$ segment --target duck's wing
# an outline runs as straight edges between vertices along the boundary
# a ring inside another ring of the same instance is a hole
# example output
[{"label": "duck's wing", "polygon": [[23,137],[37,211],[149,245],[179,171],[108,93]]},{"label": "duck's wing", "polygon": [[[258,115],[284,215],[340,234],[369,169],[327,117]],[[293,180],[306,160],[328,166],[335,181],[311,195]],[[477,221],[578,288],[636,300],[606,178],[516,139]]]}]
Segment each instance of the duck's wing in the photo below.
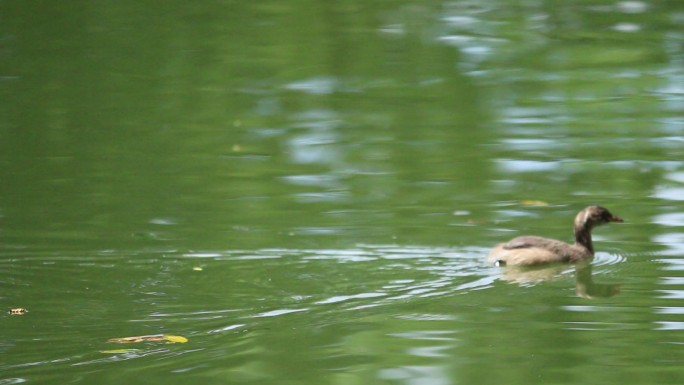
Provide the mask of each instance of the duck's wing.
[{"label": "duck's wing", "polygon": [[551,239],[541,237],[533,236],[522,236],[513,239],[506,243],[502,244],[502,248],[506,250],[520,249],[531,248],[540,248],[552,250],[558,246],[563,244],[563,242]]}]

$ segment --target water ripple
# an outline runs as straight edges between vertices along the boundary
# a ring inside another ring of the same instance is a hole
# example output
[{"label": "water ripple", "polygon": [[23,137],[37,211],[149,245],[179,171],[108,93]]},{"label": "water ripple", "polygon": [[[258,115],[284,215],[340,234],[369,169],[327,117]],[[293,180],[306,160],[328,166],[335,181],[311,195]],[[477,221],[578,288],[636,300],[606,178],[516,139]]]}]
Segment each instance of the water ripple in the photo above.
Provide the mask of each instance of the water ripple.
[{"label": "water ripple", "polygon": [[613,265],[625,262],[628,259],[624,256],[619,254],[615,254],[603,252],[597,252],[594,259],[593,264],[595,266],[602,266]]}]

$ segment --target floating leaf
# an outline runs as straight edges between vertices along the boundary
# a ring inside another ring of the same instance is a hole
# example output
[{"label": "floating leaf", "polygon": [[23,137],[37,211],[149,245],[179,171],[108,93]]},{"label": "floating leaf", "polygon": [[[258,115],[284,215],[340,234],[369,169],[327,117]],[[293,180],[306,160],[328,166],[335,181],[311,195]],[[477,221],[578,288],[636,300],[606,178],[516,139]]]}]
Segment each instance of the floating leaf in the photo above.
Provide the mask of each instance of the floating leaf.
[{"label": "floating leaf", "polygon": [[[146,341],[156,341],[163,340],[163,338],[160,334],[159,337],[153,336],[137,336],[133,337],[113,338],[108,340],[108,342],[117,343],[136,343]],[[160,338],[158,339],[153,339],[155,338]]]},{"label": "floating leaf", "polygon": [[100,353],[107,354],[121,354],[137,352],[141,349],[115,349],[113,350],[106,350],[100,351]]},{"label": "floating leaf", "polygon": [[193,267],[193,271],[202,271],[203,269],[202,267],[196,266],[197,267]]},{"label": "floating leaf", "polygon": [[156,334],[158,335],[149,335],[128,337],[118,338],[113,338],[108,340],[108,342],[117,343],[128,343],[151,342],[160,342],[175,343],[177,342],[184,343],[188,341],[186,337],[172,335]]},{"label": "floating leaf", "polygon": [[524,206],[529,206],[542,207],[549,206],[549,203],[539,200],[523,200],[519,202],[521,203],[520,204]]},{"label": "floating leaf", "polygon": [[184,343],[188,342],[188,339],[182,336],[168,335],[164,335],[163,338],[170,343]]}]

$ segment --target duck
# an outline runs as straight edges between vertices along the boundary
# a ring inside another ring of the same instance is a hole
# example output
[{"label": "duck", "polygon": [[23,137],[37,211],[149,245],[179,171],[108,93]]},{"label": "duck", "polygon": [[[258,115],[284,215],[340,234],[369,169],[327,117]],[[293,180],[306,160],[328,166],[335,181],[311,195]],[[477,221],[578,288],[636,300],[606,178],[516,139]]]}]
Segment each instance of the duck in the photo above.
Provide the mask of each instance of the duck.
[{"label": "duck", "polygon": [[558,240],[535,236],[523,236],[517,237],[505,243],[498,244],[492,249],[487,258],[488,263],[498,266],[514,265],[519,266],[534,266],[562,262],[575,262],[593,259],[594,251],[591,234],[594,227],[613,222],[624,222],[622,218],[614,215],[607,209],[596,204],[585,208],[578,213],[574,220],[574,229],[575,243],[571,244]]}]

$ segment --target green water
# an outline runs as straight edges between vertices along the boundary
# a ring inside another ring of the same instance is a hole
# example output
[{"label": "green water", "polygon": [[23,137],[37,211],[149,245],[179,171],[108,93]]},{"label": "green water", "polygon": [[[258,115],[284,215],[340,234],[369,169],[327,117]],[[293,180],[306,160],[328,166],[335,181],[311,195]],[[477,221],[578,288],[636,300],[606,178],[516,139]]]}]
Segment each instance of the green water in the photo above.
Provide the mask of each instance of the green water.
[{"label": "green water", "polygon": [[[0,384],[408,384],[674,384],[684,382],[684,193],[684,4],[629,1],[506,2],[226,1],[145,3],[125,1],[107,3],[0,0],[0,309]],[[491,245],[528,232],[570,241],[573,214],[588,204],[602,204],[627,221],[595,231],[596,258],[591,265],[522,272],[486,266],[483,259]],[[115,344],[108,339],[153,334],[181,335],[188,343]],[[29,309],[25,316],[5,314],[11,306]]]}]

